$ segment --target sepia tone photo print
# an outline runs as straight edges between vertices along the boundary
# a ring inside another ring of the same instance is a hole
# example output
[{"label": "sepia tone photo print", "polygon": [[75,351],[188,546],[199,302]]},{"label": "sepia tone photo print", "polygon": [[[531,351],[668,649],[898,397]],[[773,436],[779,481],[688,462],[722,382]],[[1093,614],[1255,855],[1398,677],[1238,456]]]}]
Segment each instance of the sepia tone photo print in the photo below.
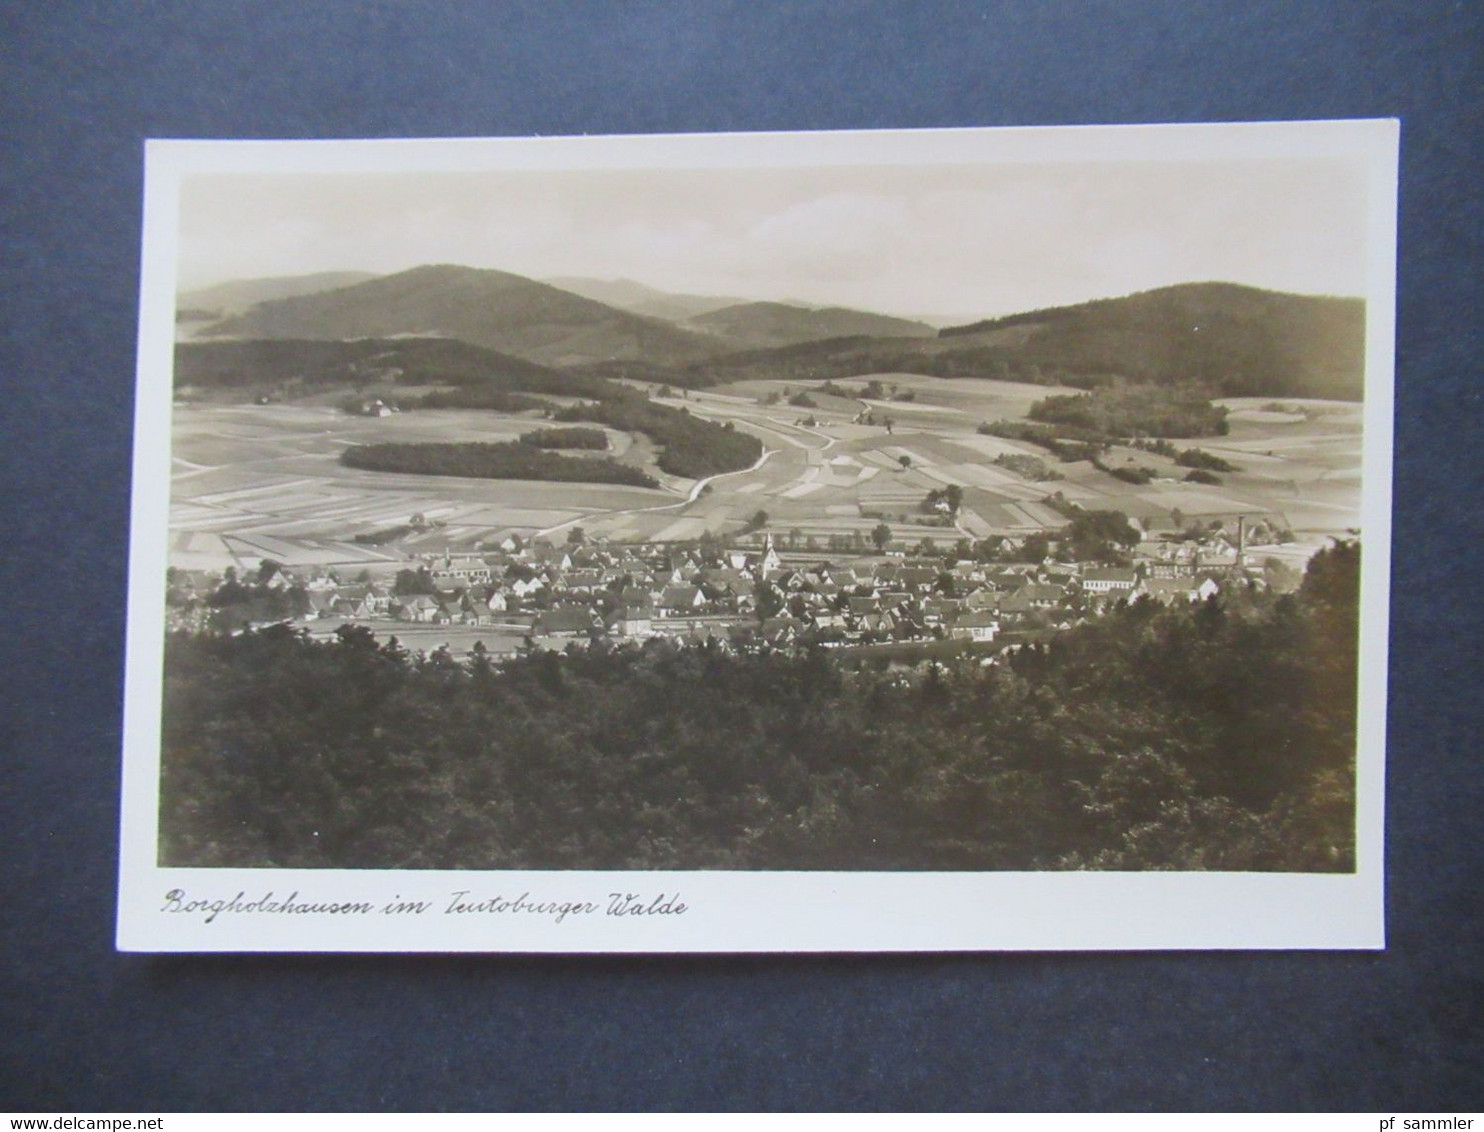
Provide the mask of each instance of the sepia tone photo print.
[{"label": "sepia tone photo print", "polygon": [[429,142],[152,143],[148,160],[120,943],[141,950],[814,950],[1138,946],[1379,946],[1396,124],[1358,123]]}]

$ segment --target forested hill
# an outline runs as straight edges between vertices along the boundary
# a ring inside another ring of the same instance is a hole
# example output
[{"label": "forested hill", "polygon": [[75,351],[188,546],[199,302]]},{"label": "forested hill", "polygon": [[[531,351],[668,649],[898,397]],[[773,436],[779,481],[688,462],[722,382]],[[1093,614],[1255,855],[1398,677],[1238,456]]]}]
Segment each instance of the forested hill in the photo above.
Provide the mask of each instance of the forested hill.
[{"label": "forested hill", "polygon": [[346,339],[411,335],[455,338],[546,364],[562,365],[605,360],[640,358],[660,363],[679,363],[710,355],[719,349],[714,341],[660,320],[645,318],[512,273],[448,265],[420,267],[330,291],[262,303],[238,317],[227,319],[209,328],[209,334],[245,338]]},{"label": "forested hill", "polygon": [[1226,283],[1201,283],[1172,286],[1125,297],[1019,314],[940,331],[941,339],[992,340],[1018,328],[1023,341],[1014,352],[1022,364],[1080,376],[1111,375],[1160,383],[1197,380],[1209,383],[1227,395],[1320,397],[1359,401],[1363,388],[1365,316],[1364,300],[1282,293]]},{"label": "forested hill", "polygon": [[178,300],[178,307],[218,312],[219,318],[238,314],[258,303],[326,291],[357,284],[376,278],[371,272],[339,271],[290,276],[280,276],[230,281],[182,293]]},{"label": "forested hill", "polygon": [[1182,285],[1115,299],[1019,314],[944,330],[932,338],[858,336],[740,352],[678,366],[658,366],[635,362],[612,362],[590,368],[596,375],[641,377],[696,388],[745,379],[823,380],[895,372],[947,377],[976,377],[1091,388],[1121,379],[1144,384],[1208,384],[1222,395],[1361,399],[1363,386],[1365,312],[1363,300],[1286,294],[1230,284]]},{"label": "forested hill", "polygon": [[465,342],[440,338],[402,338],[341,341],[287,339],[188,342],[176,344],[174,359],[174,381],[177,392],[217,398],[250,399],[264,393],[292,395],[337,387],[395,384],[418,386],[446,386],[477,390],[592,397],[610,396],[620,392],[610,382],[581,374],[567,373]]},{"label": "forested hill", "polygon": [[776,302],[752,302],[734,305],[690,318],[686,323],[688,327],[719,335],[743,347],[772,347],[848,336],[905,337],[935,337],[936,331],[925,323],[839,307],[817,309]]}]

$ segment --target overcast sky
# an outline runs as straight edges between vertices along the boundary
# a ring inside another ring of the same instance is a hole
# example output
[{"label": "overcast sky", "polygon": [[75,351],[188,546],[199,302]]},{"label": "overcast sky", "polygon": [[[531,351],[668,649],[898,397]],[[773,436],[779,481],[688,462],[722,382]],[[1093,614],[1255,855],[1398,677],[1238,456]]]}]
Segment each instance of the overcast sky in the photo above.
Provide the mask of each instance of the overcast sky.
[{"label": "overcast sky", "polygon": [[632,279],[666,291],[835,305],[952,322],[1134,292],[1177,282],[1219,280],[1305,293],[1361,296],[1365,290],[1365,178],[1357,163],[1327,159],[933,167],[836,167],[759,170],[632,170],[435,174],[198,175],[186,178],[181,191],[180,282],[183,290],[234,279],[339,270],[388,273],[432,262],[495,268],[537,278],[568,275]]}]

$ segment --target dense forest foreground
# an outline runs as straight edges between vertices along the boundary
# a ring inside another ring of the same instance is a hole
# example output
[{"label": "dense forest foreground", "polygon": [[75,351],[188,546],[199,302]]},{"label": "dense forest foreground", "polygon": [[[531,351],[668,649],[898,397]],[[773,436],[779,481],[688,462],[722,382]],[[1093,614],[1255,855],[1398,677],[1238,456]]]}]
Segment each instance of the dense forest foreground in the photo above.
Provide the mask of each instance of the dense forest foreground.
[{"label": "dense forest foreground", "polygon": [[1297,594],[1244,593],[1176,609],[1139,601],[984,668],[974,661],[910,670],[858,667],[827,652],[746,654],[656,640],[642,646],[462,663],[444,650],[414,655],[355,626],[324,643],[282,627],[234,636],[174,634],[166,646],[160,863],[169,866],[430,868],[900,870],[1170,869],[1340,871],[1353,870],[1359,546],[1348,542],[1317,554]]}]

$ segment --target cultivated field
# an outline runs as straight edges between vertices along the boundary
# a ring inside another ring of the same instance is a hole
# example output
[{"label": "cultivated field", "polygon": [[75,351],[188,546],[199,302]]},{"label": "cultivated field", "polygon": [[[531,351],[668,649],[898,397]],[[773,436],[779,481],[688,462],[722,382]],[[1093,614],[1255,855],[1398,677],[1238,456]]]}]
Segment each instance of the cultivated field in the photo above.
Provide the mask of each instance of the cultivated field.
[{"label": "cultivated field", "polygon": [[[734,531],[761,509],[774,532],[797,532],[824,547],[831,535],[866,533],[885,519],[897,540],[951,542],[962,536],[1021,535],[1065,522],[1041,500],[1055,491],[1090,508],[1115,508],[1152,524],[1168,523],[1173,511],[1189,520],[1271,517],[1295,531],[1297,554],[1359,525],[1361,406],[1335,402],[1232,399],[1230,436],[1176,444],[1199,447],[1238,466],[1218,487],[1183,483],[1184,469],[1149,453],[1114,448],[1108,463],[1149,465],[1160,478],[1144,486],[1130,485],[1084,462],[1062,464],[1033,445],[976,434],[981,421],[1023,417],[1033,402],[1058,389],[1003,382],[888,374],[878,380],[915,395],[914,401],[870,402],[812,394],[816,408],[791,406],[786,398],[817,383],[749,381],[663,400],[707,419],[730,423],[761,438],[766,450],[759,466],[699,483],[658,474],[649,441],[609,430],[610,455],[646,468],[662,482],[662,489],[393,475],[345,468],[337,462],[344,445],[382,441],[507,441],[541,423],[535,415],[456,410],[410,412],[383,418],[352,417],[325,405],[181,406],[175,409],[171,563],[183,567],[253,566],[266,556],[288,564],[360,565],[385,570],[411,554],[495,544],[510,533],[562,541],[573,526],[614,539],[656,541],[692,539],[708,531]],[[991,462],[1002,452],[1037,455],[1065,478],[1037,484]],[[948,526],[918,508],[926,493],[950,485],[962,487],[964,503],[956,525]],[[431,525],[407,539],[373,547],[355,543],[355,537],[404,524],[416,513]],[[868,407],[878,424],[854,423]],[[837,383],[858,391],[864,377]],[[761,403],[774,391],[783,395],[778,404]]]}]

